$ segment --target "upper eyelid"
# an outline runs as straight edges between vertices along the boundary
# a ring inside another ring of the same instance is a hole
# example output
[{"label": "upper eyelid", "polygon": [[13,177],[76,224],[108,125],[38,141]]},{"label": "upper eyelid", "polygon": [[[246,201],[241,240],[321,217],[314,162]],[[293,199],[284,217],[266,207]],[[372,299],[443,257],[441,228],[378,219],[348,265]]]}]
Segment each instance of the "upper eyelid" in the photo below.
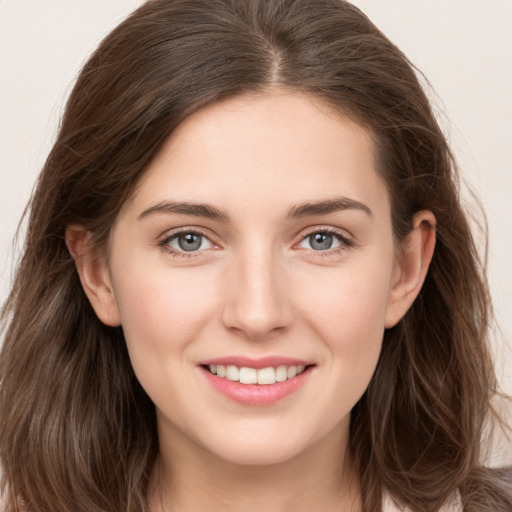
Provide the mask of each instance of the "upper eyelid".
[{"label": "upper eyelid", "polygon": [[348,230],[332,226],[324,225],[316,225],[303,229],[297,237],[299,241],[315,233],[327,233],[337,235],[344,239],[348,239],[352,240],[353,236]]},{"label": "upper eyelid", "polygon": [[157,237],[159,241],[165,241],[169,239],[173,238],[182,234],[186,234],[191,233],[200,235],[208,239],[213,243],[217,243],[212,239],[217,238],[208,230],[195,226],[186,226],[184,227],[174,228],[163,232]]}]

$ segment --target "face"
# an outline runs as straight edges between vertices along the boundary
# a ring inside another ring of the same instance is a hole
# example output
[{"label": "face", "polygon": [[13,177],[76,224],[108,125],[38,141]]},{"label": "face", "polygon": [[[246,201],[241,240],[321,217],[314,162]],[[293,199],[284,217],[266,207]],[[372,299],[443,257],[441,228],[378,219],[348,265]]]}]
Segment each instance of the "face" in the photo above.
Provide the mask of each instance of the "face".
[{"label": "face", "polygon": [[106,272],[112,295],[109,320],[117,318],[122,325],[135,374],[156,406],[160,440],[171,445],[178,441],[228,461],[246,464],[266,464],[289,460],[326,439],[347,438],[350,411],[367,388],[379,358],[384,329],[397,321],[396,290],[401,280],[392,233],[387,187],[376,171],[371,136],[354,122],[336,115],[310,97],[277,92],[264,96],[243,97],[215,104],[188,118],[171,136],[120,213],[110,239]]}]

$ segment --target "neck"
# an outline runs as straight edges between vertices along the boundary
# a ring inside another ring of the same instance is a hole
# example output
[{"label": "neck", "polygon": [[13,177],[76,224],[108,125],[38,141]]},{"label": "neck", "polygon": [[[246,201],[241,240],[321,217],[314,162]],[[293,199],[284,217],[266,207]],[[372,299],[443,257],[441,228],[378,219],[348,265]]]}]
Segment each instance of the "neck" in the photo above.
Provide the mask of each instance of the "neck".
[{"label": "neck", "polygon": [[151,476],[149,490],[150,512],[196,512],[212,509],[233,512],[243,510],[247,512],[282,512],[292,510],[296,512],[309,512],[314,511],[335,512],[339,511],[358,512],[362,509],[359,487],[346,452],[348,435],[342,435],[338,432],[334,432],[292,459],[278,463],[266,465],[240,465],[226,461],[197,445],[192,448],[187,441],[165,443],[161,438],[159,455]]}]

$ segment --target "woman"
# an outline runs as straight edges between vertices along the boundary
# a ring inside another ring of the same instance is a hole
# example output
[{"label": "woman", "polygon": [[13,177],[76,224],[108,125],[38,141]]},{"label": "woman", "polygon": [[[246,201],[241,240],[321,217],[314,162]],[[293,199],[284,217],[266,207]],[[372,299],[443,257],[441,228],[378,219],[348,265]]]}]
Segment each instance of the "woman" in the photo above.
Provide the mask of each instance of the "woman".
[{"label": "woman", "polygon": [[403,55],[353,5],[337,0],[215,0],[152,0],[140,8],[107,37],[84,67],[67,105],[59,135],[43,171],[31,204],[26,247],[3,317],[7,327],[1,360],[0,447],[6,510],[98,511],[239,510],[395,510],[509,510],[511,501],[506,472],[481,468],[481,441],[497,386],[486,342],[490,300],[467,220],[459,204],[450,152],[412,68]]}]

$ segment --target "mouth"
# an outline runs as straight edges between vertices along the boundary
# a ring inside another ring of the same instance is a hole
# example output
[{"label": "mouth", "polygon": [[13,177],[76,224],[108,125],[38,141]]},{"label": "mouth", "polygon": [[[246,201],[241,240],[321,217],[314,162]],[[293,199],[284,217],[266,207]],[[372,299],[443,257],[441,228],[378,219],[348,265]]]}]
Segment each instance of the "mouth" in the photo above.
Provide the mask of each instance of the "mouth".
[{"label": "mouth", "polygon": [[251,406],[263,406],[272,404],[298,391],[309,379],[316,365],[303,361],[280,358],[274,358],[258,360],[252,360],[244,358],[230,358],[230,360],[212,360],[199,365],[200,369],[212,388],[224,396],[241,404]]},{"label": "mouth", "polygon": [[292,379],[304,372],[308,366],[304,365],[280,365],[276,367],[271,366],[259,369],[246,366],[227,365],[216,364],[202,366],[213,375],[230,381],[248,385],[252,384],[265,385],[271,385]]}]

